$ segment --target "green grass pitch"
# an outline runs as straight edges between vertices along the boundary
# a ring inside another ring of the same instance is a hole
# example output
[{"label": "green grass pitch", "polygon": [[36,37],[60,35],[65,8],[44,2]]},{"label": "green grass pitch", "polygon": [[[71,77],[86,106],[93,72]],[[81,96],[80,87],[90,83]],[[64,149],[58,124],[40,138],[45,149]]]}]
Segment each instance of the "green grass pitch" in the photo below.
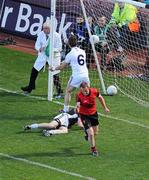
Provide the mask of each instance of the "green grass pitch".
[{"label": "green grass pitch", "polygon": [[[113,97],[104,97],[111,111],[109,115],[111,117],[106,117],[99,103],[98,109],[101,114],[100,121],[100,132],[96,139],[97,141],[97,148],[101,151],[101,156],[97,157],[91,157],[90,152],[89,145],[84,139],[83,131],[79,130],[79,128],[75,126],[70,130],[69,134],[53,136],[48,138],[41,135],[41,131],[37,130],[33,132],[23,132],[23,126],[30,123],[39,122],[48,122],[52,117],[56,115],[61,106],[53,102],[48,102],[47,100],[37,99],[40,97],[47,98],[47,72],[41,72],[37,81],[37,90],[33,92],[31,96],[38,97],[34,98],[21,95],[20,87],[27,84],[30,73],[35,57],[30,55],[1,47],[0,48],[0,180],[57,180],[89,179],[106,180],[149,180],[149,175],[148,171],[149,165],[149,109],[140,106],[123,96],[119,95],[119,94]],[[4,89],[11,91],[17,91],[18,94],[7,92]],[[74,98],[71,104],[75,104]],[[50,169],[54,167],[56,169]]]}]

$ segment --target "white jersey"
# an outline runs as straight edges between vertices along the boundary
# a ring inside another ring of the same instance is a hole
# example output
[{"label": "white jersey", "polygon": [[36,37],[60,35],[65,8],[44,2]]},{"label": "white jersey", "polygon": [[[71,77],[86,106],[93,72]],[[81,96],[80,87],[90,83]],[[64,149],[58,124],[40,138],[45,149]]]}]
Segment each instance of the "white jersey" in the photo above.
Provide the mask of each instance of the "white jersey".
[{"label": "white jersey", "polygon": [[70,52],[66,55],[65,62],[71,66],[72,70],[72,76],[75,77],[82,76],[80,77],[84,76],[82,77],[88,77],[88,70],[86,64],[86,55],[85,51],[77,47],[73,47]]},{"label": "white jersey", "polygon": [[69,118],[76,118],[79,116],[76,114],[71,115],[67,113],[62,113],[54,117],[54,120],[59,120],[60,121],[60,125],[63,126],[68,127],[69,125]]}]

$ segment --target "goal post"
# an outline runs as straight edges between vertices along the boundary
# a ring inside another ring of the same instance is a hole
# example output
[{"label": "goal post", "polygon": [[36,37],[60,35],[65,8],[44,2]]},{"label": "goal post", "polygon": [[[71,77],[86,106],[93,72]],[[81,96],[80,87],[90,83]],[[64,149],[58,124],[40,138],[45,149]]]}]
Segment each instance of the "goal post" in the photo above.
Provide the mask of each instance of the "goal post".
[{"label": "goal post", "polygon": [[[56,0],[51,0],[51,6],[50,21],[50,42],[49,55],[49,59],[48,59],[50,67],[54,66],[53,65],[54,55],[54,36],[55,26],[55,22],[56,6]],[[52,72],[48,70],[48,100],[51,101],[52,101],[53,97],[53,74]]]},{"label": "goal post", "polygon": [[100,66],[96,52],[95,46],[92,38],[91,37],[92,33],[91,35],[91,31],[89,25],[87,16],[85,8],[83,1],[84,0],[80,0],[81,5],[83,14],[84,16],[87,28],[90,39],[91,46],[93,51],[93,56],[94,54],[95,61],[97,68],[98,73],[102,88],[103,93],[106,94],[107,94],[105,86],[104,81],[101,70]]}]

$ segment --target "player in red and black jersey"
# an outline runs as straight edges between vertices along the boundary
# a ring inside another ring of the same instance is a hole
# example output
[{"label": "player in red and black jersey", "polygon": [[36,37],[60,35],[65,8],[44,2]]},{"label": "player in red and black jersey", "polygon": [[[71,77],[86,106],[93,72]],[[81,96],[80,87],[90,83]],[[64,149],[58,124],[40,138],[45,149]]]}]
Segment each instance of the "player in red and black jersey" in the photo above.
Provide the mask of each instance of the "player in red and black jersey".
[{"label": "player in red and black jersey", "polygon": [[77,95],[77,110],[80,116],[85,129],[85,131],[87,135],[87,139],[90,143],[91,145],[91,149],[92,153],[94,156],[98,156],[98,152],[96,149],[95,140],[94,135],[98,134],[98,126],[99,122],[98,121],[98,117],[96,105],[96,98],[98,98],[101,104],[107,113],[108,112],[109,112],[108,106],[107,108],[104,98],[101,95],[99,91],[95,88],[90,88],[87,83],[83,82],[80,86],[80,91]]}]

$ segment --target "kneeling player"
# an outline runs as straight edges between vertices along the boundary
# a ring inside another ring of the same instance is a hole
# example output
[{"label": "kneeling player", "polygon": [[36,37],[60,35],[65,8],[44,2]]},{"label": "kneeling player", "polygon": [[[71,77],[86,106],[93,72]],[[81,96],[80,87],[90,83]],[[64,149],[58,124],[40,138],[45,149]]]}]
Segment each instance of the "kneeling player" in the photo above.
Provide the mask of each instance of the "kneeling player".
[{"label": "kneeling player", "polygon": [[73,111],[75,110],[72,110],[67,113],[62,113],[54,117],[52,121],[48,123],[44,123],[36,124],[26,125],[24,128],[24,130],[36,129],[39,128],[44,129],[43,131],[43,135],[46,136],[50,136],[56,134],[61,134],[68,133],[68,129],[73,125],[77,123],[79,124],[77,125],[83,128],[83,125],[78,121],[80,121],[77,114]]}]

